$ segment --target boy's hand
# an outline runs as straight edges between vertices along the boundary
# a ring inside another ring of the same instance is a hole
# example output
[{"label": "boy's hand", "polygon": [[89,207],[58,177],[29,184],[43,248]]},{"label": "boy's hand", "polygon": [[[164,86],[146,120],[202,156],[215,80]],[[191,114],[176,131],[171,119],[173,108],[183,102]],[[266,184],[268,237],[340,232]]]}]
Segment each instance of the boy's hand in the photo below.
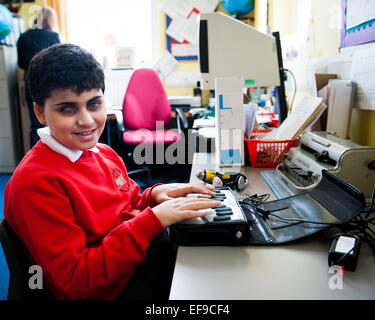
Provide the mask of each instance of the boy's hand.
[{"label": "boy's hand", "polygon": [[199,193],[212,196],[215,196],[214,190],[213,186],[206,185],[202,183],[191,183],[187,184],[183,183],[173,183],[171,184],[166,184],[157,186],[152,189],[151,194],[154,201],[159,204],[165,201],[180,197],[183,197],[190,193]]},{"label": "boy's hand", "polygon": [[158,217],[164,228],[187,219],[189,219],[203,216],[206,214],[203,212],[199,212],[198,210],[213,208],[221,204],[221,201],[219,201],[201,198],[196,199],[180,197],[165,201],[160,204],[156,206],[152,209],[156,216]]}]

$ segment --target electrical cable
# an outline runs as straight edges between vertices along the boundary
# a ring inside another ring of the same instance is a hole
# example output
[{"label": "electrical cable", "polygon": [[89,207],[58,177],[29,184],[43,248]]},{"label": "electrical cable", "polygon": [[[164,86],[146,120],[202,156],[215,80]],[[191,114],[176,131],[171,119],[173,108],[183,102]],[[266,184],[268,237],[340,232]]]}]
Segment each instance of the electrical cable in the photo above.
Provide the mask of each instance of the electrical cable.
[{"label": "electrical cable", "polygon": [[[374,208],[375,196],[375,186],[369,208],[361,213],[352,220],[346,223],[341,224],[335,223],[327,223],[294,218],[287,218],[281,217],[274,213],[282,209],[274,210],[261,209],[261,205],[271,196],[268,194],[259,195],[255,194],[251,196],[244,194],[244,198],[240,200],[240,203],[246,204],[252,207],[266,219],[270,216],[274,216],[280,220],[291,223],[289,225],[295,225],[295,223],[307,223],[339,228],[340,230],[339,234],[343,233],[352,234],[367,243],[373,251],[375,257],[375,217],[368,218]],[[311,227],[305,225],[301,227]]]},{"label": "electrical cable", "polygon": [[368,215],[368,211],[365,216],[364,218],[361,214],[358,216],[352,221],[342,226],[343,231],[355,233],[357,235],[370,246],[373,251],[373,252],[375,256],[375,231],[374,231],[372,226],[375,226],[374,219],[375,218],[367,219]]},{"label": "electrical cable", "polygon": [[330,223],[315,221],[311,221],[302,219],[292,218],[287,218],[281,217],[273,213],[279,211],[283,210],[288,209],[288,207],[271,210],[261,208],[260,205],[266,201],[269,197],[271,195],[267,194],[264,194],[259,196],[255,194],[251,196],[245,194],[245,198],[241,199],[241,202],[252,206],[266,218],[268,218],[268,216],[273,216],[281,220],[292,222],[307,223],[332,226],[336,226],[339,224],[335,223]]},{"label": "electrical cable", "polygon": [[242,198],[238,201],[242,201],[240,202],[251,205],[261,204],[267,201],[270,196],[270,194],[263,194],[258,196],[257,194],[249,195],[244,193],[243,198]]},{"label": "electrical cable", "polygon": [[294,83],[294,91],[292,101],[291,103],[289,112],[291,113],[292,111],[293,106],[297,90],[296,78],[295,77],[292,71],[288,69],[286,69],[284,68],[285,71],[289,72],[292,76]]},{"label": "electrical cable", "polygon": [[[295,222],[306,223],[322,225],[329,226],[337,226],[340,224],[336,223],[330,223],[326,222],[314,221],[307,220],[295,218],[287,218],[281,217],[271,212],[270,211],[269,215],[278,218],[278,219],[290,222]],[[284,207],[283,209],[285,209]],[[278,209],[277,211],[279,211]]]},{"label": "electrical cable", "polygon": [[375,185],[372,193],[372,197],[371,201],[370,206],[366,215],[365,219],[367,219],[370,213],[371,213],[374,206],[375,198]]}]

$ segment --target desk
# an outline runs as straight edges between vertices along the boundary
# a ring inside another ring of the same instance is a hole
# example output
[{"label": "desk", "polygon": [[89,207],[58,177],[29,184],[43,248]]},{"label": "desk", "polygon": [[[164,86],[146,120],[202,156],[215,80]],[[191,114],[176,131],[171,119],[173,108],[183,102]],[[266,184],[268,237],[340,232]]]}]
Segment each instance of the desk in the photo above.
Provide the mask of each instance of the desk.
[{"label": "desk", "polygon": [[[329,287],[330,279],[335,275],[328,272],[328,255],[329,245],[321,242],[318,234],[309,238],[293,243],[275,246],[211,247],[179,247],[170,296],[170,300],[211,300],[294,299],[336,299],[375,299],[375,258],[367,243],[362,243],[356,272],[345,271],[343,277],[343,288],[334,290]],[[249,186],[246,193],[253,194],[271,193],[270,201],[276,199],[260,175],[263,168],[242,167],[241,172],[247,175],[249,179]],[[191,181],[196,181],[195,173],[198,168],[217,169],[214,154],[196,153],[193,159]]]}]

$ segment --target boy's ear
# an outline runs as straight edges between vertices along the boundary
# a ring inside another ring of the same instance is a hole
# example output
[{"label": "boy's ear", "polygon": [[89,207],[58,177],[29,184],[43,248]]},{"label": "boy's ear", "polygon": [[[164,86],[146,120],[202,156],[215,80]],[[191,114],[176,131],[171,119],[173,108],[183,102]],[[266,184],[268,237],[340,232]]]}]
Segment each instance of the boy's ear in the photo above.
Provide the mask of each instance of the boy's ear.
[{"label": "boy's ear", "polygon": [[45,125],[46,123],[44,112],[44,108],[36,103],[35,101],[34,103],[34,112],[38,120],[41,124]]}]

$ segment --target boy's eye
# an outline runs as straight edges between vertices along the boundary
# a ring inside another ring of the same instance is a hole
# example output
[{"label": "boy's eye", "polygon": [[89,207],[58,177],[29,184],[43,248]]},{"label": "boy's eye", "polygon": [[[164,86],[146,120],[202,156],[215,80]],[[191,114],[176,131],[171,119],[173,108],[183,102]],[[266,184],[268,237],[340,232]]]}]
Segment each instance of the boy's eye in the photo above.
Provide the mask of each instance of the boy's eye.
[{"label": "boy's eye", "polygon": [[95,102],[91,102],[88,106],[88,109],[92,110],[96,110],[100,105],[100,102],[96,101]]},{"label": "boy's eye", "polygon": [[66,113],[73,113],[75,111],[75,107],[73,106],[65,106],[59,109],[61,111],[59,112]]}]

